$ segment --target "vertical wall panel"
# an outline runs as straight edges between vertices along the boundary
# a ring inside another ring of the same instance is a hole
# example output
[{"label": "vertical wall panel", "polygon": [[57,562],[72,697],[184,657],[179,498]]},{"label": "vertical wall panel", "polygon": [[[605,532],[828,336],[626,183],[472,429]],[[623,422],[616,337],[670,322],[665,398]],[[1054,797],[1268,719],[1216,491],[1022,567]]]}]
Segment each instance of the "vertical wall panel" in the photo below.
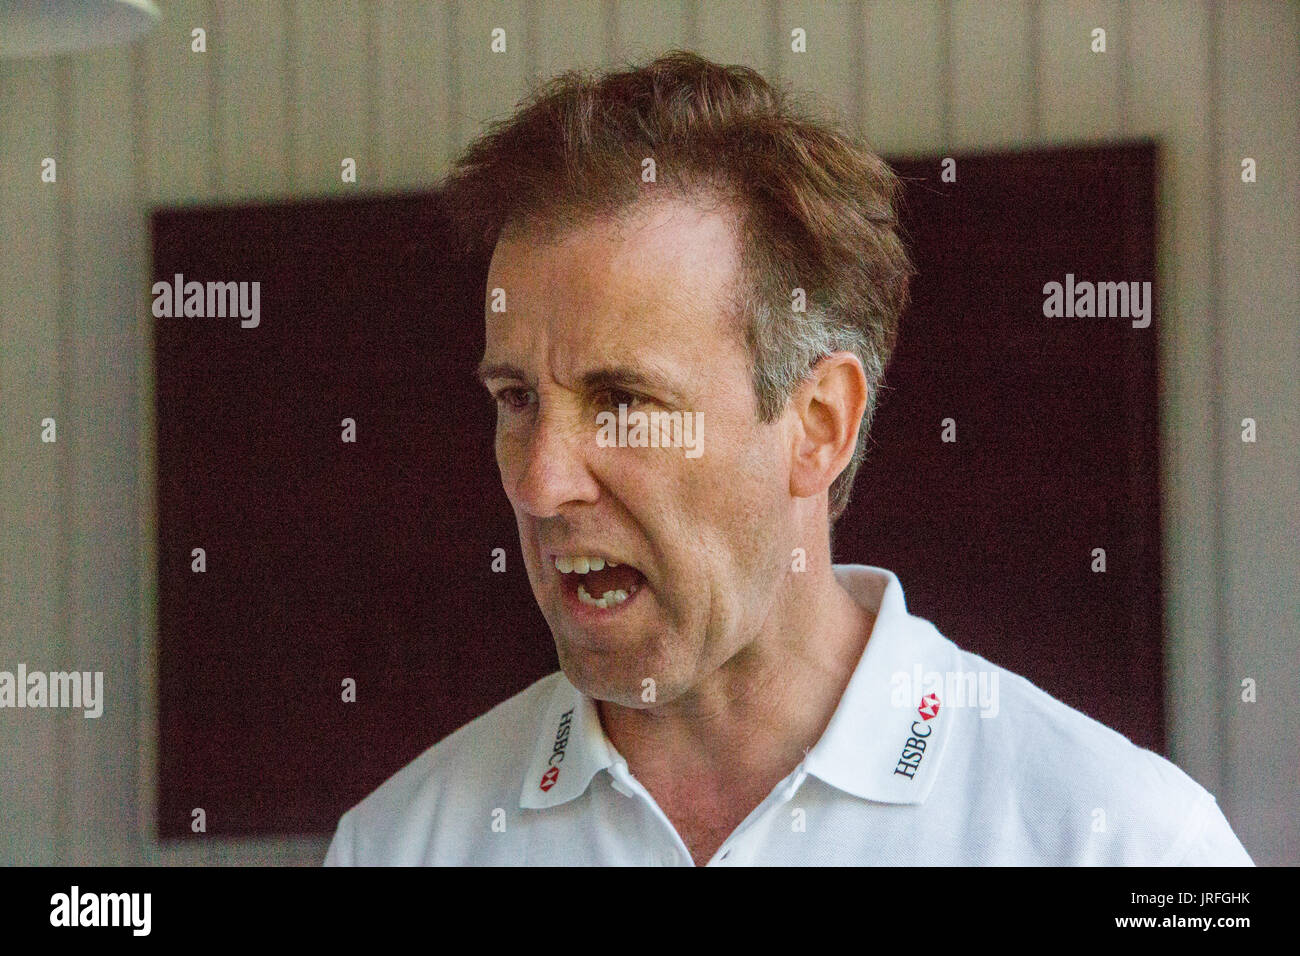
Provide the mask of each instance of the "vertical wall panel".
[{"label": "vertical wall panel", "polygon": [[378,86],[375,101],[378,117],[378,148],[382,157],[381,184],[385,189],[408,189],[428,187],[447,168],[451,143],[449,81],[449,18],[444,6],[409,0],[378,4],[376,46]]},{"label": "vertical wall panel", "polygon": [[1218,718],[1224,699],[1212,689],[1222,686],[1216,663],[1217,629],[1215,613],[1216,574],[1221,574],[1214,548],[1213,519],[1216,491],[1207,448],[1212,442],[1210,360],[1214,347],[1210,317],[1211,190],[1206,112],[1209,105],[1206,6],[1196,2],[1133,6],[1125,62],[1132,81],[1130,135],[1157,137],[1163,144],[1158,228],[1160,279],[1158,331],[1163,359],[1162,435],[1165,518],[1167,657],[1170,750],[1177,763],[1215,793],[1221,788],[1221,748]]},{"label": "vertical wall panel", "polygon": [[69,111],[75,207],[73,259],[73,326],[68,359],[73,375],[69,396],[68,452],[74,460],[71,506],[73,537],[69,543],[71,632],[66,665],[75,670],[104,672],[103,716],[91,720],[74,711],[58,715],[69,722],[69,814],[67,839],[70,865],[101,864],[134,859],[138,842],[135,829],[137,665],[135,656],[138,589],[136,542],[137,500],[137,381],[136,377],[138,280],[144,269],[146,224],[136,205],[130,52],[121,49],[76,58]]},{"label": "vertical wall panel", "polygon": [[[1222,506],[1226,616],[1232,637],[1226,645],[1228,754],[1227,781],[1221,799],[1232,807],[1243,837],[1262,849],[1257,862],[1280,864],[1300,853],[1300,712],[1294,704],[1300,682],[1300,436],[1300,214],[1300,125],[1295,118],[1300,97],[1300,6],[1257,1],[1216,6],[1218,47],[1214,75],[1219,85],[1215,187],[1221,207],[1219,348],[1223,388],[1217,432],[1222,440],[1211,450],[1222,457]],[[1259,432],[1255,445],[1241,441],[1242,419],[1254,418]],[[1241,162],[1245,156],[1257,161],[1257,182],[1243,184]],[[1256,682],[1259,695],[1254,703],[1241,701],[1241,682],[1248,677]]]},{"label": "vertical wall panel", "polygon": [[568,69],[595,69],[605,64],[611,47],[610,38],[613,31],[613,0],[598,0],[577,4],[563,0],[531,0],[532,34],[529,42],[535,46],[537,56],[529,61],[537,76],[545,78]]},{"label": "vertical wall panel", "polygon": [[[138,345],[135,364],[137,378],[136,413],[138,440],[136,452],[136,495],[137,613],[134,648],[137,700],[134,754],[137,770],[135,785],[135,825],[137,862],[144,862],[144,853],[154,833],[157,747],[156,698],[157,611],[156,432],[152,299],[148,285],[149,275],[148,250],[142,246],[133,315]],[[131,128],[136,143],[145,141],[149,122],[147,105],[148,75],[145,42],[138,42],[131,49],[133,93]],[[136,212],[145,224],[151,206],[142,162],[136,160],[133,181]],[[147,235],[140,238],[147,247]]]},{"label": "vertical wall panel", "polygon": [[[134,369],[139,385],[131,418],[141,445],[131,464],[140,468],[135,515],[140,567],[135,594],[137,617],[134,628],[137,746],[122,749],[115,760],[134,760],[140,769],[133,791],[136,803],[134,830],[143,835],[153,831],[156,778],[156,580],[147,574],[157,562],[153,470],[156,464],[153,425],[152,317],[148,298],[147,215],[152,206],[207,202],[226,197],[265,195],[265,190],[284,188],[287,169],[282,147],[278,155],[257,132],[272,122],[277,138],[285,133],[284,94],[273,95],[284,66],[283,30],[277,34],[275,15],[283,10],[282,0],[260,0],[254,5],[234,5],[224,0],[183,0],[163,6],[163,22],[134,46],[135,83],[139,88],[136,116],[117,116],[117,120],[140,135],[135,154],[139,165],[125,185],[139,179],[143,186],[138,212],[141,224],[139,260],[133,265],[135,299],[121,318],[133,328],[140,356]],[[191,31],[198,26],[206,31],[207,53],[193,52]]]},{"label": "vertical wall panel", "polygon": [[696,0],[696,22],[699,33],[697,50],[703,55],[727,64],[741,64],[753,67],[768,76],[775,75],[778,48],[782,42],[779,36],[778,6],[775,0]]},{"label": "vertical wall panel", "polygon": [[944,129],[946,60],[944,52],[945,10],[942,0],[867,0],[864,15],[864,50],[862,58],[865,77],[865,126],[868,140],[878,152],[901,156],[922,154],[943,149],[949,131]]},{"label": "vertical wall panel", "polygon": [[[1039,85],[1040,140],[1050,143],[1104,140],[1118,138],[1122,132],[1120,74],[1127,42],[1117,0],[1060,0],[1042,4],[1039,26],[1040,55],[1038,79]],[[1105,29],[1106,49],[1104,53],[1091,52],[1093,28]]]},{"label": "vertical wall panel", "polygon": [[[777,61],[778,76],[800,92],[811,92],[843,122],[856,131],[861,127],[861,108],[863,81],[858,56],[862,27],[862,4],[856,0],[784,0],[780,5],[778,38],[780,51]],[[792,31],[798,27],[806,33],[806,53],[792,50]]]},{"label": "vertical wall panel", "polygon": [[951,0],[951,21],[953,146],[960,149],[989,148],[1027,143],[1031,138],[1034,103],[1033,48],[1029,0],[1003,0],[995,5],[980,0]]},{"label": "vertical wall panel", "polygon": [[[67,457],[68,412],[62,401],[59,364],[61,245],[60,211],[72,160],[60,135],[58,91],[66,63],[49,59],[0,62],[0,670],[15,672],[20,662],[30,669],[58,669],[62,656],[62,516],[67,506],[60,480],[60,461]],[[57,863],[60,781],[60,713],[47,710],[0,710],[0,864],[27,863],[45,865]],[[48,416],[57,420],[58,443],[42,443],[40,422]],[[42,159],[56,159],[58,183],[41,182]]]},{"label": "vertical wall panel", "polygon": [[614,18],[614,48],[611,54],[613,59],[637,62],[677,48],[686,48],[689,43],[689,12],[690,0],[617,0]]},{"label": "vertical wall panel", "polygon": [[[456,5],[452,55],[459,99],[453,104],[453,149],[457,150],[479,135],[487,121],[508,115],[514,105],[525,93],[528,64],[536,51],[529,51],[523,0],[486,0],[480,3]],[[504,30],[505,48],[503,52],[492,52],[492,31],[496,29]]]},{"label": "vertical wall panel", "polygon": [[215,0],[217,32],[210,47],[216,78],[216,107],[214,123],[219,132],[217,147],[217,184],[219,199],[250,200],[285,196],[292,178],[290,149],[293,118],[290,114],[288,25],[291,21],[290,0]]},{"label": "vertical wall panel", "polygon": [[[367,113],[369,106],[367,83],[369,76],[367,25],[368,7],[362,0],[293,0],[290,62],[292,101],[292,188],[301,194],[348,193],[376,188],[378,158],[368,141]],[[356,160],[357,183],[343,183],[340,164],[346,156]]]},{"label": "vertical wall panel", "polygon": [[[161,23],[141,41],[145,57],[147,126],[145,140],[138,145],[138,158],[143,162],[148,197],[156,203],[182,203],[211,195],[216,182],[211,115],[214,87],[214,46],[221,42],[214,32],[214,18],[211,0],[178,0],[165,6]],[[208,53],[192,52],[191,30],[202,27],[207,34]]]}]

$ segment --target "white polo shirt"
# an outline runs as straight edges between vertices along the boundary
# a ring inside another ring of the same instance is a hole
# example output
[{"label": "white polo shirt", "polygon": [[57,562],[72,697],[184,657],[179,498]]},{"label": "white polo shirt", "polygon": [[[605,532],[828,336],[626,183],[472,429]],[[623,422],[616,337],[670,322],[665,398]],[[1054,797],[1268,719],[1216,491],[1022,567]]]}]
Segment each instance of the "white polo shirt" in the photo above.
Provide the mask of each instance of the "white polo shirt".
[{"label": "white polo shirt", "polygon": [[[884,568],[836,565],[837,578],[863,607],[878,611],[870,639],[826,730],[805,758],[729,836],[708,865],[1253,865],[1212,796],[1175,765],[1055,699],[1017,675],[956,647],[929,622],[908,613],[898,578]],[[325,865],[694,865],[683,839],[604,734],[595,704],[558,672],[547,676],[431,747],[341,817]]]}]

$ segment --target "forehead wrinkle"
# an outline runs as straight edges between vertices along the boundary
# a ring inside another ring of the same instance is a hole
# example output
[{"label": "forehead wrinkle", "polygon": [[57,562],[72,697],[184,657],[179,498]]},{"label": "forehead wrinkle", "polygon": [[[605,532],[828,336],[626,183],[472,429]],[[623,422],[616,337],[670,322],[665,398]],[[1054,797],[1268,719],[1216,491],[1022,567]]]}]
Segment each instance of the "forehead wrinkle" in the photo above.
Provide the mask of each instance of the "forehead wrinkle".
[{"label": "forehead wrinkle", "polygon": [[[735,273],[716,288],[699,288],[700,266],[692,251],[698,243],[665,241],[657,230],[669,227],[680,213],[699,215],[700,209],[660,209],[655,211],[669,214],[663,219],[648,215],[639,222],[598,220],[537,242],[537,233],[515,232],[505,241],[516,244],[509,258],[508,271],[518,272],[524,294],[514,317],[545,327],[529,335],[544,354],[543,365],[554,381],[578,384],[593,372],[622,365],[641,370],[675,392],[677,359],[691,358],[663,350],[663,361],[655,361],[656,346],[689,343],[700,337],[724,338],[731,332],[729,300]],[[721,221],[728,246],[734,245],[734,223],[724,216]],[[726,258],[734,261],[734,248],[728,248]],[[679,387],[695,384],[683,379]],[[633,238],[638,231],[645,241]]]},{"label": "forehead wrinkle", "polygon": [[672,300],[656,297],[652,302],[641,299],[618,305],[613,309],[586,310],[583,321],[572,323],[561,335],[550,337],[548,343],[548,366],[556,381],[561,381],[561,372],[567,377],[569,385],[579,385],[590,391],[600,387],[628,387],[633,390],[650,389],[668,397],[681,398],[690,390],[689,361],[673,347],[680,344],[681,324],[700,325],[703,318],[689,310],[689,299]]}]

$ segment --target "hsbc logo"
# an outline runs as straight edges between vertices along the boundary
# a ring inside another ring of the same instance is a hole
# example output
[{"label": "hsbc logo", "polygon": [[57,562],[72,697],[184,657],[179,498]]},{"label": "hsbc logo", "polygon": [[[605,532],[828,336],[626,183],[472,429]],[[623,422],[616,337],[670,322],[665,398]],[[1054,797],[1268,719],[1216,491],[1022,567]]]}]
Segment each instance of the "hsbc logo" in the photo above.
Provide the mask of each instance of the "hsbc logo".
[{"label": "hsbc logo", "polygon": [[931,693],[924,697],[918,709],[918,712],[923,720],[927,721],[937,716],[940,705],[939,700],[935,694]]},{"label": "hsbc logo", "polygon": [[929,722],[937,717],[940,707],[938,696],[932,693],[923,697],[918,708],[918,713],[921,719],[912,722],[910,730],[912,735],[907,738],[893,774],[903,776],[910,780],[914,778],[916,772],[924,757],[929,737],[934,729]]},{"label": "hsbc logo", "polygon": [[549,791],[554,786],[558,779],[560,771],[559,765],[563,760],[569,739],[573,708],[562,715],[558,726],[552,752],[548,760],[548,769],[543,773],[539,787],[543,792]]}]

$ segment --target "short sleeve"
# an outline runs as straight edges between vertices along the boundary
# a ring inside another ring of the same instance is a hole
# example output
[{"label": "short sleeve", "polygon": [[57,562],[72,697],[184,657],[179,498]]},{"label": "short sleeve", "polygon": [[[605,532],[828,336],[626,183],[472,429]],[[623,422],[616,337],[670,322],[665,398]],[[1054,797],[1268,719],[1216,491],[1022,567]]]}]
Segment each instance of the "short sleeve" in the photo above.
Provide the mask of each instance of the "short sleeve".
[{"label": "short sleeve", "polygon": [[1204,792],[1197,804],[1181,839],[1168,864],[1178,866],[1254,866],[1254,863],[1234,832],[1212,794]]}]

